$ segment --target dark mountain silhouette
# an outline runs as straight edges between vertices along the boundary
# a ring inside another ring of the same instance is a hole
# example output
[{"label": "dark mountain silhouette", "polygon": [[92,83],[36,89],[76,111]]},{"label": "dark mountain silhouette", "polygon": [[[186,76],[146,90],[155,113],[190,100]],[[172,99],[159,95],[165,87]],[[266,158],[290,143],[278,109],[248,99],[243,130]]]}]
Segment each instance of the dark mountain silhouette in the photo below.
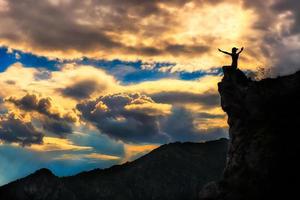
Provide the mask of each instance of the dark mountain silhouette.
[{"label": "dark mountain silhouette", "polygon": [[298,140],[300,120],[300,71],[292,75],[270,79],[270,78],[259,81],[252,81],[246,77],[242,71],[234,69],[230,67],[223,67],[224,75],[222,80],[218,85],[221,98],[221,104],[223,109],[228,115],[229,132],[230,136],[228,158],[222,180],[218,182],[213,182],[206,185],[200,193],[200,199],[211,200],[244,200],[287,199],[294,199],[298,197],[299,177],[299,140]]},{"label": "dark mountain silhouette", "polygon": [[102,170],[100,169],[84,172],[74,176],[60,178],[54,175],[47,169],[42,169],[22,179],[16,181],[4,186],[0,187],[0,200],[90,200],[94,199],[113,200],[124,200],[128,199],[133,200],[145,200],[149,199],[153,200],[170,199],[168,200],[191,199],[197,199],[201,188],[207,183],[220,178],[225,165],[228,139],[219,139],[221,140],[202,143],[175,143],[164,145],[154,150],[148,154],[132,162]]}]

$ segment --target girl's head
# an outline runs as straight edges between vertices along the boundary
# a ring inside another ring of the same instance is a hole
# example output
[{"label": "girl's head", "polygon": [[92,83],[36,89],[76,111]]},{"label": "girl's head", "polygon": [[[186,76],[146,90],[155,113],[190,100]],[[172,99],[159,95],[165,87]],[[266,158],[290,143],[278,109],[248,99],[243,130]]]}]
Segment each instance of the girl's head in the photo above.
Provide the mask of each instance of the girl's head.
[{"label": "girl's head", "polygon": [[232,49],[232,53],[236,53],[238,49],[239,48],[233,47]]}]

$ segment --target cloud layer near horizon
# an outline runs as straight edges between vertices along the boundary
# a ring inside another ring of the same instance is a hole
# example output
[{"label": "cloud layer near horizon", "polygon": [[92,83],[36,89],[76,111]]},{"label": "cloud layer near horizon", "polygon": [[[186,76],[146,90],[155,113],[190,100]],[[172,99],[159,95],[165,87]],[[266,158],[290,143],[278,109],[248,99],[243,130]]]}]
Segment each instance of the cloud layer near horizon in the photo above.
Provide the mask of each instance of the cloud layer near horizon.
[{"label": "cloud layer near horizon", "polygon": [[[7,150],[15,153],[22,148],[26,148],[26,160],[31,155],[37,155],[33,169],[43,165],[57,171],[60,175],[70,175],[66,171],[57,168],[76,162],[77,170],[90,169],[98,163],[100,167],[124,162],[138,157],[164,143],[179,141],[191,141],[195,142],[227,137],[225,116],[219,107],[219,98],[215,86],[221,77],[207,75],[197,79],[189,80],[183,80],[177,77],[138,82],[133,84],[123,84],[105,70],[93,66],[73,64],[61,64],[56,72],[40,68],[25,67],[20,63],[15,63],[7,68],[4,72],[0,73],[0,100],[0,148],[0,160],[10,158],[2,156]],[[28,169],[17,174],[22,175],[28,173]],[[12,173],[8,176],[15,177],[16,173]],[[41,78],[41,74],[47,74],[47,76]],[[18,161],[16,165],[21,165]],[[9,167],[7,163],[4,167]],[[10,180],[7,176],[5,180]]]},{"label": "cloud layer near horizon", "polygon": [[[122,85],[110,75],[104,71],[90,66],[82,66],[74,64],[63,65],[60,71],[50,72],[50,76],[46,79],[37,79],[36,77],[40,70],[32,68],[25,68],[20,64],[14,64],[0,75],[1,94],[3,115],[3,129],[0,133],[2,141],[20,143],[24,145],[32,143],[42,143],[42,137],[46,135],[55,136],[63,138],[72,133],[73,128],[82,126],[87,123],[96,127],[99,131],[117,140],[136,143],[140,142],[161,144],[175,140],[165,123],[174,117],[179,111],[185,113],[191,123],[187,125],[194,127],[193,135],[198,131],[199,138],[193,140],[201,140],[201,128],[209,129],[214,127],[199,127],[193,121],[199,117],[195,113],[197,109],[213,114],[219,103],[219,98],[215,86],[220,77],[209,76],[193,81],[187,81],[175,79],[163,79],[128,85]],[[24,141],[18,141],[18,135],[15,140],[7,138],[6,130],[15,130],[13,124],[6,124],[7,118],[14,119],[18,125],[22,120],[32,133],[20,136]],[[30,138],[36,133],[35,129],[41,132],[40,139],[36,141]],[[181,127],[182,132],[192,127]],[[224,119],[224,115],[216,118]],[[184,134],[188,135],[190,131],[186,131]],[[224,128],[221,124],[219,128]]]}]

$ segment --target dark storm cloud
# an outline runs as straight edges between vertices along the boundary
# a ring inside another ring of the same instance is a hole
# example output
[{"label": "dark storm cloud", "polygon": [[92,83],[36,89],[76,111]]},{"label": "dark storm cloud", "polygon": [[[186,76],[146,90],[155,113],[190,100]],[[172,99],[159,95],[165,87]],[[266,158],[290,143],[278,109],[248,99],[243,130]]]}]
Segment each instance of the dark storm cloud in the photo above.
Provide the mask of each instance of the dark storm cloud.
[{"label": "dark storm cloud", "polygon": [[300,5],[300,1],[298,0],[278,0],[272,5],[272,9],[279,12],[279,13],[282,12],[289,11],[291,12],[293,16],[292,17],[294,21],[294,22],[290,30],[291,32],[291,34],[296,34],[300,33],[300,9],[299,11]]},{"label": "dark storm cloud", "polygon": [[45,49],[57,50],[80,49],[84,51],[90,49],[94,49],[101,44],[102,47],[109,47],[111,48],[120,46],[120,44],[111,40],[106,34],[91,26],[83,25],[78,25],[75,20],[76,16],[74,12],[81,7],[83,7],[84,2],[76,0],[59,6],[55,6],[49,1],[44,0],[40,1],[28,0],[8,0],[9,8],[9,14],[6,13],[13,23],[11,24],[11,28],[15,27],[16,30],[2,34],[2,37],[19,41],[25,41],[31,44]]},{"label": "dark storm cloud", "polygon": [[89,98],[91,94],[92,94],[96,91],[105,89],[106,86],[104,85],[99,85],[97,81],[93,80],[84,80],[76,82],[75,83],[59,91],[65,96],[70,97],[76,99],[80,99]]},{"label": "dark storm cloud", "polygon": [[208,91],[204,93],[199,94],[190,92],[180,92],[173,91],[169,92],[163,92],[152,94],[151,97],[154,101],[161,103],[167,103],[174,104],[179,103],[184,104],[191,103],[203,105],[206,107],[210,107],[219,106],[220,104],[220,98],[218,94],[210,91]]},{"label": "dark storm cloud", "polygon": [[[300,69],[300,62],[298,58],[300,54],[300,40],[295,40],[290,41],[291,37],[300,38],[300,13],[299,9],[300,5],[300,0],[284,0],[266,1],[254,0],[250,1],[246,0],[243,0],[244,6],[247,8],[253,9],[258,16],[257,22],[254,22],[254,28],[264,31],[260,43],[256,45],[261,47],[260,48],[265,57],[272,61],[271,75],[273,76],[290,74]],[[255,56],[256,52],[250,52]],[[284,17],[279,19],[279,16]],[[288,24],[292,21],[291,25]]]},{"label": "dark storm cloud", "polygon": [[[167,54],[176,55],[181,54],[187,54],[198,55],[208,51],[208,47],[202,45],[168,44],[158,47],[154,45],[146,46],[140,44],[133,46],[129,43],[120,41],[115,35],[126,33],[137,35],[141,38],[157,38],[166,32],[174,28],[178,22],[174,19],[174,14],[164,9],[161,5],[179,8],[190,2],[194,2],[198,6],[202,6],[202,4],[219,3],[220,0],[209,1],[207,0],[167,0],[162,1],[156,0],[151,1],[129,0],[125,1],[121,0],[96,0],[88,1],[74,0],[70,1],[32,0],[7,0],[8,8],[5,12],[0,13],[0,26],[9,28],[0,29],[0,38],[10,41],[24,43],[39,50],[56,50],[60,51],[73,50],[84,53],[96,51],[111,52],[117,51],[124,53],[152,56]],[[155,16],[159,17],[163,21],[144,24],[143,20]]]},{"label": "dark storm cloud", "polygon": [[[226,132],[222,129],[210,129],[206,131],[202,131],[197,128],[195,124],[195,119],[200,117],[205,118],[221,117],[202,114],[195,114],[183,108],[178,108],[174,107],[170,113],[164,115],[157,113],[156,115],[150,112],[152,105],[157,103],[145,95],[135,94],[116,94],[99,97],[97,100],[91,101],[87,101],[77,105],[77,109],[81,112],[81,116],[83,120],[90,122],[96,126],[99,130],[101,132],[115,139],[130,142],[164,143],[166,142],[181,141],[193,141],[208,140],[226,136]],[[142,105],[145,104],[150,107],[148,109],[139,110],[131,109],[127,109],[128,106],[137,105]]]},{"label": "dark storm cloud", "polygon": [[44,135],[40,132],[35,129],[33,125],[29,122],[22,121],[21,119],[16,117],[13,113],[8,116],[2,116],[0,119],[0,140],[1,140],[8,143],[18,143],[23,146],[34,144],[42,144]]},{"label": "dark storm cloud", "polygon": [[299,9],[300,5],[300,1],[296,0],[278,0],[272,1],[250,0],[252,1],[247,0],[243,0],[244,5],[245,7],[255,9],[257,14],[259,15],[259,20],[258,20],[254,23],[254,27],[259,29],[266,30],[266,31],[271,29],[274,24],[274,23],[278,22],[278,15],[283,14],[288,11],[292,14],[289,18],[293,20],[294,22],[288,31],[290,35],[291,34],[295,34],[300,32],[300,27],[299,29],[300,21],[300,13]]},{"label": "dark storm cloud", "polygon": [[60,118],[60,114],[51,111],[52,104],[50,98],[40,98],[40,99],[34,94],[26,94],[25,96],[20,99],[13,97],[8,98],[7,101],[12,103],[14,104],[21,109],[27,111],[35,111],[39,113],[43,114],[51,118],[58,119]]},{"label": "dark storm cloud", "polygon": [[64,136],[64,135],[72,133],[72,129],[70,125],[67,121],[61,120],[57,120],[49,118],[45,118],[47,119],[42,120],[42,125],[44,129],[48,131],[57,135]]},{"label": "dark storm cloud", "polygon": [[77,109],[81,112],[82,118],[93,123],[100,131],[104,133],[113,138],[121,140],[128,142],[155,142],[166,141],[165,137],[159,129],[159,126],[157,122],[159,116],[154,116],[146,112],[138,112],[135,110],[130,110],[126,109],[126,106],[135,104],[139,104],[141,102],[150,103],[154,103],[150,98],[143,95],[137,94],[115,94],[113,95],[103,96],[93,101],[89,101],[77,105]]},{"label": "dark storm cloud", "polygon": [[[192,1],[197,9],[205,5],[225,2],[237,4],[237,1],[229,0],[167,0],[161,1],[157,0],[149,1],[130,0],[126,1],[120,0],[99,0],[85,1],[75,0],[71,1],[57,0],[5,0],[8,9],[0,11],[0,39],[7,41],[9,46],[13,43],[23,44],[30,49],[56,52],[65,52],[69,50],[73,52],[88,53],[100,52],[106,55],[163,56],[199,56],[210,51],[206,45],[193,39],[188,43],[178,43],[167,37],[163,39],[165,35],[172,36],[174,31],[184,19],[167,9],[171,7],[179,10]],[[300,47],[289,51],[291,44],[285,44],[284,41],[288,36],[300,34],[300,16],[298,0],[241,0],[245,8],[254,10],[254,14],[258,16],[256,20],[251,22],[255,30],[263,31],[262,35],[258,34],[248,35],[242,40],[250,41],[246,52],[253,58],[264,58],[279,66],[283,64],[294,69],[300,64],[292,59],[298,54]],[[289,12],[293,25],[290,27],[283,22],[284,29],[278,31],[278,17]],[[135,37],[135,44],[128,40],[128,34]],[[158,41],[146,45],[138,41],[149,41]]]},{"label": "dark storm cloud", "polygon": [[[279,58],[273,70],[274,71],[282,75],[294,73],[295,71],[300,70],[300,62],[299,58],[300,54],[300,12],[299,7],[300,9],[300,1],[296,0],[276,0],[274,4],[272,4],[271,8],[277,16],[281,14],[287,14],[286,20],[291,20],[292,22],[291,26],[287,25],[288,21],[284,25],[286,26],[281,32],[279,36],[277,35],[271,37],[271,43],[277,57]],[[290,38],[294,37],[294,39]]]},{"label": "dark storm cloud", "polygon": [[250,0],[242,0],[243,4],[246,8],[254,9],[256,12],[254,13],[259,15],[259,20],[253,22],[253,27],[257,29],[265,30],[269,30],[268,29],[273,22],[273,20],[272,13],[269,12],[268,3],[269,3],[268,1],[254,0],[248,1]]},{"label": "dark storm cloud", "polygon": [[57,135],[64,136],[65,134],[69,134],[72,133],[71,123],[75,122],[76,120],[71,116],[67,114],[62,114],[57,111],[52,111],[52,103],[50,98],[39,98],[34,94],[28,94],[23,97],[19,99],[12,97],[8,98],[6,101],[12,103],[22,110],[26,112],[36,112],[42,115],[41,119],[36,119],[39,120],[42,124],[43,128],[48,131]]}]

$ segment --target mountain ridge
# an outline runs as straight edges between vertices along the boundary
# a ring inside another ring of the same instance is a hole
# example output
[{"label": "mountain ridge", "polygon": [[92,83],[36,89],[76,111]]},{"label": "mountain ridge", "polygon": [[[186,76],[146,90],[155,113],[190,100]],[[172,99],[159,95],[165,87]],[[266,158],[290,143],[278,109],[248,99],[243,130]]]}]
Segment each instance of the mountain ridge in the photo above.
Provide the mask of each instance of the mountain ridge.
[{"label": "mountain ridge", "polygon": [[121,165],[116,165],[106,169],[96,169],[89,171],[82,172],[76,175],[67,177],[57,177],[49,169],[41,169],[26,177],[0,187],[0,199],[24,200],[51,199],[49,200],[64,199],[76,200],[95,199],[176,199],[196,199],[199,191],[205,183],[215,180],[220,178],[225,164],[228,139],[220,139],[220,140],[201,143],[193,143],[189,142],[183,143],[179,142],[163,145],[138,159],[134,161],[125,163]]}]

